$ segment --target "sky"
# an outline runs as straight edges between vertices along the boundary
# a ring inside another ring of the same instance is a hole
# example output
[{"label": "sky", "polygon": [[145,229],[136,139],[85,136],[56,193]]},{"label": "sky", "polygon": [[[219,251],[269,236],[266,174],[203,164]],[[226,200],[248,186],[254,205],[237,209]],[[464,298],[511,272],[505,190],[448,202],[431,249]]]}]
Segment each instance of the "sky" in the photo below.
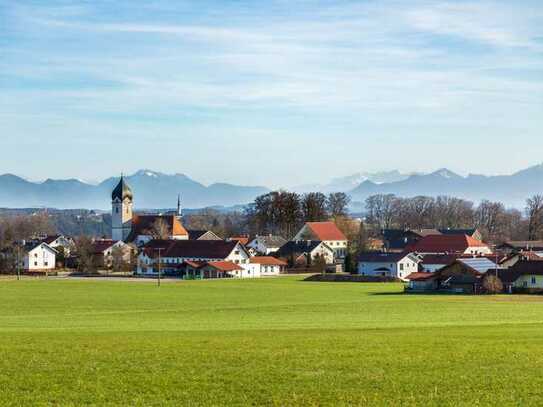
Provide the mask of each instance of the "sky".
[{"label": "sky", "polygon": [[505,174],[543,162],[543,4],[540,0],[512,1],[348,1],[278,0],[258,1],[164,0],[22,1],[0,0],[0,173],[14,173],[31,179],[66,178],[98,180],[123,172],[128,174],[144,167],[168,173],[183,173],[203,183],[220,182],[281,187],[317,182],[362,171],[429,171],[444,167],[462,173]]}]

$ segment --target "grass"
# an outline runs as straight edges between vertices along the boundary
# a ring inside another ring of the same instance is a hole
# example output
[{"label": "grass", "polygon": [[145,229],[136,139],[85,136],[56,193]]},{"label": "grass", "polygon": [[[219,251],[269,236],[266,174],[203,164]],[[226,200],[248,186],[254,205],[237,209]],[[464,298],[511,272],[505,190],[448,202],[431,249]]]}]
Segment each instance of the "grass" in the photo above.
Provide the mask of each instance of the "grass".
[{"label": "grass", "polygon": [[18,406],[41,405],[176,405],[275,405],[279,406],[320,405],[451,405],[543,405],[543,296],[478,296],[402,295],[400,284],[310,283],[288,277],[276,279],[178,282],[164,284],[159,290],[154,284],[138,282],[33,280],[15,281],[0,280],[0,404]]}]

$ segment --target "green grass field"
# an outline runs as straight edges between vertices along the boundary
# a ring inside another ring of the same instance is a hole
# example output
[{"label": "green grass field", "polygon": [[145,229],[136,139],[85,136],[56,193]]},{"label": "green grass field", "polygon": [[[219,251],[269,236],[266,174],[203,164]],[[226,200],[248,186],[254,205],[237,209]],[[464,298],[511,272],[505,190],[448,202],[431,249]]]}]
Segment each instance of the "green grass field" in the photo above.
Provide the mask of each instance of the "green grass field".
[{"label": "green grass field", "polygon": [[179,282],[163,284],[161,288],[141,282],[88,281],[0,280],[0,405],[40,405],[266,405],[289,406],[312,405],[543,405],[543,296],[472,296],[404,295],[400,284],[311,283],[288,277],[278,279]]}]

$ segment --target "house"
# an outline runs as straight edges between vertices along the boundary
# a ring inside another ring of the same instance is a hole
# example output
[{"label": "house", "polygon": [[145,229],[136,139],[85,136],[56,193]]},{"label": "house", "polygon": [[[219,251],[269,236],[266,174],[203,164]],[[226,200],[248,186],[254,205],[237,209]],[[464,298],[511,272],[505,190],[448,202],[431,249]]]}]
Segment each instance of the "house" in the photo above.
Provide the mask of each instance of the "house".
[{"label": "house", "polygon": [[187,229],[188,235],[188,239],[191,240],[222,240],[221,238],[212,231],[208,230],[201,230]]},{"label": "house", "polygon": [[497,249],[502,251],[507,254],[519,252],[533,252],[543,255],[543,241],[507,241],[496,247]]},{"label": "house", "polygon": [[277,276],[283,272],[287,265],[286,261],[269,256],[257,256],[249,258],[249,268],[253,270],[253,275],[264,276]]},{"label": "house", "polygon": [[332,249],[322,241],[304,240],[300,240],[296,241],[290,241],[284,244],[275,254],[278,258],[286,259],[290,267],[299,266],[309,266],[319,257],[323,258],[326,264],[330,265],[334,264],[335,253]]},{"label": "house", "polygon": [[92,251],[93,263],[98,267],[102,267],[108,269],[112,268],[117,260],[115,256],[117,250],[119,254],[118,260],[128,264],[130,263],[132,254],[132,248],[127,244],[122,241],[117,241],[109,239],[97,239],[92,242]]},{"label": "house", "polygon": [[134,242],[137,246],[141,246],[155,238],[175,240],[189,240],[189,233],[183,226],[177,216],[173,215],[134,215],[132,219],[132,225],[131,230],[125,241],[128,242]]},{"label": "house", "polygon": [[250,240],[249,236],[233,236],[226,239],[227,240],[233,241],[237,241],[240,243],[245,246],[247,246]]},{"label": "house", "polygon": [[415,252],[421,254],[439,254],[443,253],[465,255],[487,255],[492,254],[491,249],[484,243],[466,235],[429,235],[406,247],[406,252]]},{"label": "house", "polygon": [[405,251],[407,247],[428,236],[435,235],[459,235],[461,236],[466,235],[477,240],[482,240],[482,234],[476,229],[436,229],[428,228],[426,229],[386,229],[382,231],[384,246],[387,251],[393,251],[400,252]]},{"label": "house", "polygon": [[244,247],[238,242],[219,240],[150,240],[142,249],[138,259],[138,265],[136,273],[142,275],[157,275],[159,263],[163,273],[173,275],[186,276],[186,262],[194,262],[203,263],[227,261],[242,266],[249,263],[249,255]]},{"label": "house", "polygon": [[483,237],[481,233],[478,229],[474,228],[464,229],[453,229],[449,228],[447,229],[441,229],[437,230],[442,234],[445,235],[466,235],[475,239],[476,240],[482,241]]},{"label": "house", "polygon": [[543,262],[539,261],[523,260],[518,262],[513,266],[508,269],[503,270],[499,270],[498,275],[504,286],[504,291],[508,293],[518,292],[533,293],[543,293]]},{"label": "house", "polygon": [[408,275],[405,279],[409,281],[408,286],[406,290],[416,292],[437,290],[437,281],[434,273],[428,272],[415,272]]},{"label": "house", "polygon": [[426,273],[432,273],[442,268],[455,262],[459,256],[455,254],[423,254],[419,256],[423,259],[419,262],[419,271]]},{"label": "house", "polygon": [[40,241],[47,244],[58,252],[62,251],[65,257],[69,256],[75,245],[73,239],[66,237],[62,235],[48,235]]},{"label": "house", "polygon": [[252,249],[258,254],[266,256],[277,251],[288,241],[279,235],[269,235],[257,236],[253,239],[247,244],[247,248]]},{"label": "house", "polygon": [[25,244],[24,249],[25,253],[23,263],[23,267],[26,272],[44,272],[54,270],[56,267],[56,256],[58,252],[47,244],[48,243],[40,242],[36,244],[34,243]]},{"label": "house", "polygon": [[364,252],[359,255],[358,262],[358,274],[362,275],[371,276],[394,277],[405,281],[407,276],[418,271],[418,264],[421,259],[414,254],[410,253],[371,252]]},{"label": "house", "polygon": [[459,258],[452,264],[445,267],[434,273],[434,276],[438,289],[444,289],[459,293],[477,294],[482,292],[482,288],[483,278],[486,273],[490,271],[499,271],[499,266],[487,258],[483,257],[476,257],[474,258]]},{"label": "house", "polygon": [[312,241],[320,241],[324,243],[333,250],[335,262],[343,263],[347,253],[348,242],[347,238],[334,222],[327,221],[325,222],[307,222],[296,235],[292,240],[295,241],[307,240]]},{"label": "house", "polygon": [[513,266],[520,261],[543,261],[543,255],[538,255],[537,253],[530,251],[525,251],[523,252],[513,252],[499,261],[499,263],[502,268],[509,268]]}]

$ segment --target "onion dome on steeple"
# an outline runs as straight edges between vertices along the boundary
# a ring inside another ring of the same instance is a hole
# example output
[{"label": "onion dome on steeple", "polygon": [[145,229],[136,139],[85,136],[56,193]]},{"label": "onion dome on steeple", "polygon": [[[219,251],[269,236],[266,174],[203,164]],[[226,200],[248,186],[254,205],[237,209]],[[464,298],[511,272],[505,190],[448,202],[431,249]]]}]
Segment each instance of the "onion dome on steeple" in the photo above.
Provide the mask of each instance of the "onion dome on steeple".
[{"label": "onion dome on steeple", "polygon": [[124,178],[121,174],[121,178],[119,182],[115,188],[112,193],[112,199],[113,201],[117,199],[121,201],[125,201],[123,200],[128,198],[128,199],[132,200],[133,199],[133,195],[131,190],[127,183],[124,180]]}]

